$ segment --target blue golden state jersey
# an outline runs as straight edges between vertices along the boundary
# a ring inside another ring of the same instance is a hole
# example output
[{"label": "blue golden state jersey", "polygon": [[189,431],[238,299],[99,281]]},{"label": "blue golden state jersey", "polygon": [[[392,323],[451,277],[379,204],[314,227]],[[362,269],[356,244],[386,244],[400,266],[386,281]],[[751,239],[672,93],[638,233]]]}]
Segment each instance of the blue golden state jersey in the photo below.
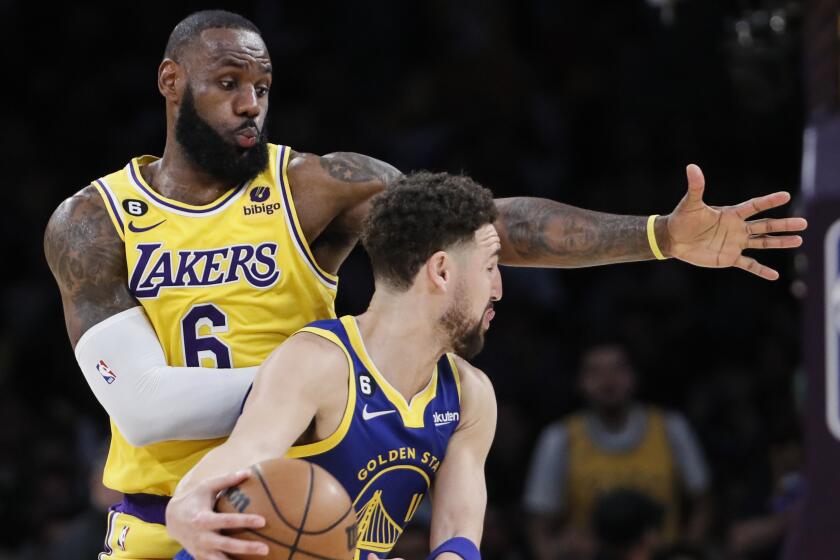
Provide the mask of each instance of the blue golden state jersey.
[{"label": "blue golden state jersey", "polygon": [[459,374],[451,356],[445,355],[440,359],[427,386],[408,402],[379,372],[367,353],[354,316],[346,316],[339,319],[317,321],[301,330],[331,340],[345,352],[351,370],[347,405],[339,428],[328,438],[317,443],[291,447],[286,457],[305,459],[325,468],[344,486],[353,501],[358,520],[358,548],[355,560],[366,560],[368,551],[385,558],[424,499],[445,456],[448,443],[460,422],[460,385]]},{"label": "blue golden state jersey", "polygon": [[[133,158],[123,169],[94,181],[93,185],[100,193],[117,233],[125,244],[128,288],[143,307],[157,335],[170,366],[237,368],[259,365],[281,342],[312,321],[333,317],[337,278],[321,269],[313,257],[298,220],[287,171],[291,148],[269,143],[269,164],[249,182],[236,186],[215,201],[199,207],[161,196],[144,179],[140,168],[158,159],[152,155]],[[171,495],[180,478],[223,439],[162,442],[140,447],[130,445],[112,421],[112,441],[103,479],[107,486],[127,494]]]}]

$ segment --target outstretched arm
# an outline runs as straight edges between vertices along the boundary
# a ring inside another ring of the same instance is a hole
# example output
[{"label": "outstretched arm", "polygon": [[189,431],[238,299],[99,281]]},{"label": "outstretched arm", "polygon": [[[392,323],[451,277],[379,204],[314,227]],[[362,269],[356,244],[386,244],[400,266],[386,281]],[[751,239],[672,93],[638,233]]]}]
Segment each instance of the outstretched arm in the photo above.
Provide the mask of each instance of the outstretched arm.
[{"label": "outstretched arm", "polygon": [[[501,264],[514,266],[573,268],[652,259],[656,258],[649,241],[648,217],[607,214],[579,208],[551,200],[531,197],[497,198],[499,217],[495,224],[502,240]],[[758,197],[734,206],[712,207],[703,203],[704,177],[698,166],[687,167],[688,191],[672,213],[655,218],[651,232],[664,257],[673,257],[696,266],[717,268],[738,267],[769,280],[778,278],[777,272],[742,254],[745,249],[793,248],[802,244],[801,236],[790,234],[807,228],[806,220],[799,218],[747,220],[756,214],[787,203],[791,196],[784,191]],[[298,212],[305,232],[321,265],[334,273],[358,240],[372,197],[400,178],[399,170],[381,161],[360,154],[340,152],[319,157],[303,153],[290,167]]]},{"label": "outstretched arm", "polygon": [[[649,260],[655,257],[648,240],[647,217],[605,214],[581,209],[544,199],[519,197],[497,200],[500,216],[496,226],[502,237],[502,264],[519,266],[578,267],[632,261]],[[673,257],[696,266],[716,268],[737,267],[769,280],[778,279],[778,272],[741,253],[746,249],[794,248],[802,244],[801,236],[787,234],[805,230],[808,222],[800,218],[747,220],[758,213],[786,204],[791,198],[787,192],[779,192],[755,198],[734,206],[710,207],[702,199],[705,183],[702,172],[695,164],[687,167],[688,191],[671,214],[657,217],[653,226],[656,242],[665,257]]]}]

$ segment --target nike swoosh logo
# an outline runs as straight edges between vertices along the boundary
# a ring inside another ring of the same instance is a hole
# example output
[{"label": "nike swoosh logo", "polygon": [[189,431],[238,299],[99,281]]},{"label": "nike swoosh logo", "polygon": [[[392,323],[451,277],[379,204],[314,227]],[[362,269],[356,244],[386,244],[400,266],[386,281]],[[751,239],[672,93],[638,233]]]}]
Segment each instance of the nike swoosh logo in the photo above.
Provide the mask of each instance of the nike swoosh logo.
[{"label": "nike swoosh logo", "polygon": [[148,231],[155,228],[164,223],[166,219],[162,220],[162,221],[147,227],[140,227],[133,225],[133,221],[129,221],[128,228],[131,231],[137,233]]},{"label": "nike swoosh logo", "polygon": [[363,409],[363,413],[362,416],[365,421],[375,418],[379,416],[390,414],[397,412],[394,409],[374,412],[368,412],[367,407],[367,403]]}]

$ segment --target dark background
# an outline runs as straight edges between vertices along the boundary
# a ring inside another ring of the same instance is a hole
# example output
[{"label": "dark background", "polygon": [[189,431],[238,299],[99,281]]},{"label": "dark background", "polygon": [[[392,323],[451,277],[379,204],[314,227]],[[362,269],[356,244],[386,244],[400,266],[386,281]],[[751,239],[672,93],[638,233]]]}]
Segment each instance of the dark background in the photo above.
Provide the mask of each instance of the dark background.
[{"label": "dark background", "polygon": [[[251,18],[262,30],[275,67],[269,116],[270,141],[308,152],[355,151],[386,160],[404,171],[426,169],[468,173],[499,195],[542,196],[597,210],[631,214],[668,213],[684,193],[686,163],[699,163],[707,177],[706,200],[712,204],[732,203],[780,189],[798,192],[803,120],[801,7],[797,2],[680,0],[670,13],[643,0],[568,2],[555,0],[298,3],[263,2],[98,5],[0,1],[2,54],[6,79],[2,142],[5,211],[0,222],[6,261],[0,305],[0,558],[16,558],[61,532],[88,504],[87,476],[107,436],[107,418],[82,378],[65,334],[58,291],[44,261],[41,235],[52,211],[62,199],[141,154],[161,154],[165,137],[164,103],[156,88],[156,71],[170,30],[182,17],[199,8],[226,7]],[[772,489],[770,451],[775,442],[799,439],[800,321],[795,252],[759,255],[783,275],[773,284],[738,270],[704,270],[676,262],[631,264],[565,271],[504,270],[505,294],[479,364],[495,382],[500,407],[499,428],[488,468],[491,511],[504,537],[488,555],[528,557],[517,508],[534,439],[542,426],[578,407],[574,369],[582,344],[608,333],[626,338],[640,374],[642,398],[686,413],[700,438],[712,470],[717,521],[708,546],[721,550],[734,522],[767,511]],[[356,251],[341,272],[338,313],[361,312],[373,287],[364,253]],[[774,31],[768,19],[782,13],[784,25]]]}]

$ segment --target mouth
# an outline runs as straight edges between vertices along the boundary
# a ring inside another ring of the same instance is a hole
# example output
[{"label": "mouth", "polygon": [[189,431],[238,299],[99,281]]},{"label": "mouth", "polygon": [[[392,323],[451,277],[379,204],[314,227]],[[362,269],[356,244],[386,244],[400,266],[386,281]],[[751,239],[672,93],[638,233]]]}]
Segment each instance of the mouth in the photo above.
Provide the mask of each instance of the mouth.
[{"label": "mouth", "polygon": [[258,132],[256,128],[252,127],[247,127],[236,132],[235,137],[238,145],[243,148],[250,148],[256,145],[258,138]]},{"label": "mouth", "polygon": [[495,316],[495,312],[492,307],[488,309],[487,309],[484,315],[483,320],[484,325],[485,329],[490,327],[490,323]]}]

